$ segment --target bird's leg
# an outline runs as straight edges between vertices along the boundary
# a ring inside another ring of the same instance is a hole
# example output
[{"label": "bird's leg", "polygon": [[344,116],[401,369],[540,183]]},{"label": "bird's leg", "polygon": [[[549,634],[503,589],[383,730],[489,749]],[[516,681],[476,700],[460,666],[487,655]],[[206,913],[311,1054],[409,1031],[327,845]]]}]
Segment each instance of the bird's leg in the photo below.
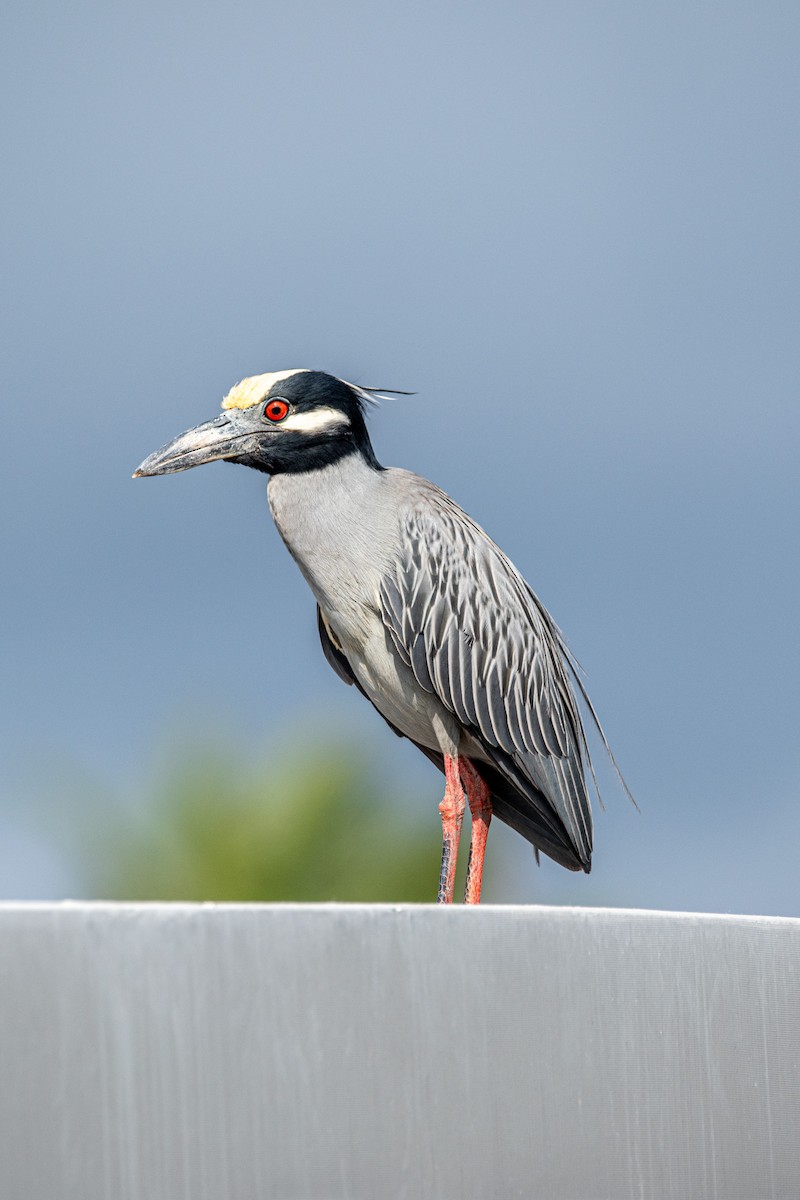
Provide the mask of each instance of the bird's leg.
[{"label": "bird's leg", "polygon": [[453,903],[458,849],[466,801],[459,770],[459,759],[445,754],[444,759],[446,782],[445,796],[439,806],[442,821],[443,837],[442,858],[437,903]]},{"label": "bird's leg", "polygon": [[462,783],[468,799],[472,820],[470,850],[468,863],[465,896],[465,904],[478,904],[480,901],[485,849],[492,814],[491,795],[490,790],[468,758],[459,757],[458,762]]}]

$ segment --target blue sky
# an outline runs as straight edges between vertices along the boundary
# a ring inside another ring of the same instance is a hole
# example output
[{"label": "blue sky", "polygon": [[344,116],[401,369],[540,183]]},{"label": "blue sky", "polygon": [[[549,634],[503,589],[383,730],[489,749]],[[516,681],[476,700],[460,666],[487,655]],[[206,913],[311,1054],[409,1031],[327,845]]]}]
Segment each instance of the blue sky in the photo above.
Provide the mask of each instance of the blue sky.
[{"label": "blue sky", "polygon": [[417,804],[437,804],[440,779],[328,670],[317,647],[312,601],[266,514],[263,478],[222,464],[173,478],[132,482],[129,475],[144,455],[184,428],[213,415],[229,386],[243,375],[301,364],[417,395],[385,404],[371,422],[378,458],[431,476],[487,528],[530,580],[566,634],[642,811],[635,814],[604,771],[607,812],[598,816],[595,870],[588,880],[530,863],[527,845],[501,830],[513,869],[490,885],[492,898],[798,914],[796,848],[800,842],[798,475],[799,12],[795,4],[570,3],[426,4],[147,4],[27,4],[3,15],[2,370],[7,419],[2,476],[3,646],[0,895],[50,897],[75,891],[58,841],[29,816],[52,772],[124,779],[134,793],[175,731],[235,737],[245,752],[335,729],[383,757]]}]

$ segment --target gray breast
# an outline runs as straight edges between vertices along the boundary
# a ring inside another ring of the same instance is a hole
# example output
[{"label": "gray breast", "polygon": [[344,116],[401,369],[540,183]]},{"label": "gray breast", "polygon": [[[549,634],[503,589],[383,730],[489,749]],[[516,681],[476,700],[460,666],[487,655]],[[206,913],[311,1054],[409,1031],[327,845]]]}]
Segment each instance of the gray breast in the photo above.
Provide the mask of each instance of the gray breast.
[{"label": "gray breast", "polygon": [[348,661],[361,687],[386,719],[408,737],[432,749],[456,753],[460,734],[458,723],[436,694],[423,688],[394,643],[384,615],[380,591],[387,577],[395,572],[402,557],[407,514],[415,499],[417,476],[398,470],[375,471],[358,455],[352,455],[318,472],[273,476],[268,487],[269,502],[277,528],[315,596],[335,642]]}]

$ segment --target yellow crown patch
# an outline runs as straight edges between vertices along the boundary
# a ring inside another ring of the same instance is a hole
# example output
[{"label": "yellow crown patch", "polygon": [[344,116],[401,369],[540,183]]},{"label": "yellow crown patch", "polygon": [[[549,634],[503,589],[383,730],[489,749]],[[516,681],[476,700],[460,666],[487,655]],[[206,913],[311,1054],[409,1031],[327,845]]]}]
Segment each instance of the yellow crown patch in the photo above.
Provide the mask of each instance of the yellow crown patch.
[{"label": "yellow crown patch", "polygon": [[258,403],[265,398],[274,384],[295,374],[308,370],[306,367],[263,374],[243,379],[233,387],[222,401],[222,410],[237,409],[246,409]]}]

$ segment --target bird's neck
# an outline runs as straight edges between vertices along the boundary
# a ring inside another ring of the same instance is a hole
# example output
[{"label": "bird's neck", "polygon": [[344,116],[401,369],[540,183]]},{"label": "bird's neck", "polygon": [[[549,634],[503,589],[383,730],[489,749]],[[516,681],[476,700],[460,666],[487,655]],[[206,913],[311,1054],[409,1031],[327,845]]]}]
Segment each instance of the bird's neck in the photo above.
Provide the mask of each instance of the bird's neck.
[{"label": "bird's neck", "polygon": [[358,450],[325,467],[308,472],[273,475],[268,486],[268,497],[271,511],[279,532],[322,607],[329,614],[339,609],[345,597],[366,596],[376,585],[395,543],[398,517],[392,482],[393,472],[376,468]]}]

